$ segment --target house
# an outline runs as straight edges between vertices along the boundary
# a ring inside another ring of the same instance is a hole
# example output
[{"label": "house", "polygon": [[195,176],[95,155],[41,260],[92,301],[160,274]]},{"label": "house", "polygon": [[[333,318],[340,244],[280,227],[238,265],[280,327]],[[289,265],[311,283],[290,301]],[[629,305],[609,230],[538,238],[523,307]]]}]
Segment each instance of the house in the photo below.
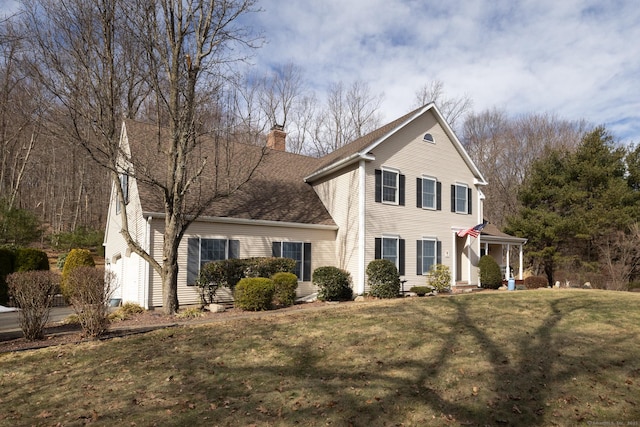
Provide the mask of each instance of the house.
[{"label": "house", "polygon": [[[486,181],[434,104],[428,104],[319,159],[286,152],[285,132],[276,128],[269,134],[266,147],[236,145],[233,150],[243,150],[243,158],[251,160],[264,155],[252,179],[237,192],[216,202],[189,226],[179,248],[178,298],[181,304],[199,303],[199,295],[193,283],[201,265],[208,261],[237,257],[282,256],[295,259],[299,297],[316,292],[310,276],[315,268],[330,265],[350,271],[355,294],[368,292],[365,270],[371,260],[379,258],[389,259],[397,266],[405,289],[425,283],[425,276],[432,264],[441,263],[450,267],[453,289],[478,284],[478,261],[482,250],[498,254],[497,246],[518,243],[509,236],[494,236],[482,246],[482,238],[459,237],[457,233],[483,222],[483,187]],[[135,240],[156,259],[161,259],[164,218],[163,202],[145,181],[125,172],[130,165],[124,168],[120,182],[127,196],[126,205],[120,207],[113,187],[105,237],[106,266],[118,277],[116,297],[150,308],[162,305],[161,278],[141,257],[129,250],[120,233],[122,224],[121,209],[126,209],[130,230]],[[127,120],[122,125],[121,146],[133,158],[154,158],[154,141],[159,139],[158,127]],[[202,157],[212,151],[203,148]],[[141,169],[157,167],[151,163]]]}]

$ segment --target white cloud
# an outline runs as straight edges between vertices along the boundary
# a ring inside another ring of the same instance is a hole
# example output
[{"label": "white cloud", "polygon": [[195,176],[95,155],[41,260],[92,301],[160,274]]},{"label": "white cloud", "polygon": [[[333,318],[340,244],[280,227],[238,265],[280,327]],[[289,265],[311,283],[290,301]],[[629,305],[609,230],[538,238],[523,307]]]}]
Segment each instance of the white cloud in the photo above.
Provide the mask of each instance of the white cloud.
[{"label": "white cloud", "polygon": [[389,121],[406,112],[413,103],[415,91],[427,81],[441,79],[449,96],[470,96],[477,111],[495,107],[506,109],[509,113],[550,112],[569,120],[585,119],[595,124],[606,124],[611,131],[626,142],[640,142],[640,42],[640,8],[631,0],[604,2],[596,0],[541,0],[504,3],[500,2],[468,0],[430,4],[416,0],[403,0],[290,2],[282,0],[265,0],[259,4],[265,10],[254,17],[256,27],[262,29],[269,43],[256,52],[255,62],[258,68],[267,68],[269,64],[291,62],[304,67],[308,87],[316,89],[320,98],[330,82],[364,80],[377,92],[384,92],[383,113]]}]

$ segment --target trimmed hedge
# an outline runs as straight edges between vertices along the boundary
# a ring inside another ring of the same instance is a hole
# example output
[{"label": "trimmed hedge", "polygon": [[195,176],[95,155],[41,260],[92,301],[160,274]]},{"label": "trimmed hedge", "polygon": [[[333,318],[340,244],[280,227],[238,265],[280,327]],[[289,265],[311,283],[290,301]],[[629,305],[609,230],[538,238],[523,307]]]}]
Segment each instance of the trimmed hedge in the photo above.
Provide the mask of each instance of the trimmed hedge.
[{"label": "trimmed hedge", "polygon": [[351,285],[351,278],[349,272],[332,266],[317,267],[312,274],[312,282],[318,289],[318,299],[322,301],[346,301],[353,299],[353,291]]},{"label": "trimmed hedge", "polygon": [[6,304],[8,301],[8,287],[6,277],[10,274],[14,272],[15,257],[15,253],[11,250],[6,248],[0,248],[0,304]]},{"label": "trimmed hedge", "polygon": [[376,260],[372,260],[368,265],[366,271],[371,295],[380,298],[397,298],[400,294],[400,280],[398,271],[394,263],[388,260],[382,259],[378,259]]},{"label": "trimmed hedge", "polygon": [[67,256],[64,265],[62,272],[61,291],[66,299],[70,298],[73,292],[67,284],[67,278],[72,271],[79,267],[95,267],[95,263],[90,251],[86,249],[72,249]]},{"label": "trimmed hedge", "polygon": [[274,257],[258,257],[254,258],[250,258],[243,260],[244,264],[244,277],[257,277],[268,278],[279,272],[285,272],[292,273],[295,271],[296,261],[290,258]]},{"label": "trimmed hedge", "polygon": [[524,279],[524,284],[527,289],[532,289],[543,288],[548,287],[548,279],[544,276],[531,276]]},{"label": "trimmed hedge", "polygon": [[262,311],[271,309],[275,288],[273,281],[267,278],[244,278],[239,281],[235,288],[234,293],[235,306],[241,309],[251,311]]},{"label": "trimmed hedge", "polygon": [[274,296],[273,303],[277,306],[286,307],[294,305],[296,296],[296,290],[298,286],[298,279],[295,274],[286,272],[280,272],[273,275],[272,280],[274,284]]},{"label": "trimmed hedge", "polygon": [[485,255],[480,258],[478,265],[480,272],[480,282],[482,287],[489,289],[498,289],[502,284],[502,274],[501,270],[499,266],[493,257],[489,255]]},{"label": "trimmed hedge", "polygon": [[47,253],[40,250],[31,248],[18,248],[15,252],[15,258],[14,271],[18,272],[29,271],[46,271],[50,269]]}]

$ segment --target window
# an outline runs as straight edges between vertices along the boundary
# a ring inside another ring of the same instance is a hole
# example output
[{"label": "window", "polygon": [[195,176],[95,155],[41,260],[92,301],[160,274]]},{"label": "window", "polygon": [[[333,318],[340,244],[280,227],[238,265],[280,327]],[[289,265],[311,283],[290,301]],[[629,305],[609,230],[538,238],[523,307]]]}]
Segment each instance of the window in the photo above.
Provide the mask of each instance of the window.
[{"label": "window", "polygon": [[429,133],[426,133],[423,138],[424,141],[432,143],[435,143],[433,136]]},{"label": "window", "polygon": [[417,275],[427,275],[433,265],[441,263],[441,243],[435,239],[431,238],[425,238],[417,241]]},{"label": "window", "polygon": [[405,198],[404,194],[405,188],[405,176],[401,174],[396,170],[390,169],[383,169],[381,170],[375,169],[375,201],[379,203],[393,204],[403,206],[405,203]]},{"label": "window", "polygon": [[196,238],[188,238],[188,245],[187,268],[187,285],[194,285],[201,269],[207,262],[216,261],[239,257],[239,240],[216,239]]},{"label": "window", "polygon": [[472,204],[471,200],[472,192],[471,188],[464,184],[456,184],[451,186],[451,211],[457,213],[472,214]]},{"label": "window", "polygon": [[416,192],[417,207],[425,209],[442,210],[441,201],[442,185],[435,178],[423,176],[424,177],[418,177],[416,181],[416,186],[417,194]]},{"label": "window", "polygon": [[292,259],[296,261],[295,271],[294,272],[300,281],[311,281],[311,243],[293,242],[273,242],[272,247],[272,255],[275,257],[283,257]]},{"label": "window", "polygon": [[[119,183],[123,193],[125,205],[129,203],[129,184],[128,186],[129,178],[128,173],[124,173],[119,175]],[[116,214],[120,213],[121,207],[119,196],[120,195],[116,194]]]},{"label": "window", "polygon": [[385,237],[375,239],[375,259],[386,259],[394,263],[398,269],[399,275],[404,275],[405,241],[397,237],[391,236],[383,236]]}]

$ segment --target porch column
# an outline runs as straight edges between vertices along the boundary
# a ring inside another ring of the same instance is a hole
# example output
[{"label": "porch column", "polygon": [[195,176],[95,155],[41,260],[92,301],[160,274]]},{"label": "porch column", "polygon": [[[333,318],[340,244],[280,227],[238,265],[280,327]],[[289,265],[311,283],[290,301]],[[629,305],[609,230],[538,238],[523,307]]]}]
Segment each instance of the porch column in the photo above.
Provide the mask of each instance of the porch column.
[{"label": "porch column", "polygon": [[507,281],[510,277],[510,248],[511,246],[508,242],[507,246],[506,257],[505,277],[505,278]]},{"label": "porch column", "polygon": [[521,243],[519,253],[519,280],[523,280],[523,246]]},{"label": "porch column", "polygon": [[452,263],[451,285],[451,289],[454,289],[456,284],[457,276],[457,258],[456,233],[455,230],[452,234],[452,246],[453,250],[451,255]]}]

